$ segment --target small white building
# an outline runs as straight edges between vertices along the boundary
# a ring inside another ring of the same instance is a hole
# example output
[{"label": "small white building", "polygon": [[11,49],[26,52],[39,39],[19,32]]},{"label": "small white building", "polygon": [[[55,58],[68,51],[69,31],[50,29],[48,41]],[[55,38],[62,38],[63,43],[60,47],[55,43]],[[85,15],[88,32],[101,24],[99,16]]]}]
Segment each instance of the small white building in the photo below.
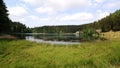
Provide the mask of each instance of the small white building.
[{"label": "small white building", "polygon": [[75,35],[78,37],[84,33],[81,31],[77,31],[76,30]]}]

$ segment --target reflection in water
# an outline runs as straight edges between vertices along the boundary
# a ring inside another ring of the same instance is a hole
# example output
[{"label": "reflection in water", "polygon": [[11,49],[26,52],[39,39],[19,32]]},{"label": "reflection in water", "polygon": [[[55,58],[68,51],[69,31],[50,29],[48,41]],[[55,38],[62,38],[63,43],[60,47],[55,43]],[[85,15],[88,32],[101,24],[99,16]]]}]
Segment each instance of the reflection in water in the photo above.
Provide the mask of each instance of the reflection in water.
[{"label": "reflection in water", "polygon": [[26,40],[33,41],[41,43],[49,43],[53,45],[54,44],[66,44],[64,45],[71,44],[81,44],[78,42],[71,42],[59,41],[54,41],[56,40],[52,41],[49,41],[38,38],[36,38],[33,36],[26,36]]}]

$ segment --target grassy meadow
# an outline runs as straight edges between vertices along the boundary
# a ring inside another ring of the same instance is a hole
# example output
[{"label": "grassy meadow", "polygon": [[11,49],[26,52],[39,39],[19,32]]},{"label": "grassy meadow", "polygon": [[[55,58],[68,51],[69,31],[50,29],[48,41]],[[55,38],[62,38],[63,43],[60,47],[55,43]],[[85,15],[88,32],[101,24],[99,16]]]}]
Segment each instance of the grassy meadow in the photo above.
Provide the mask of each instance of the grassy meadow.
[{"label": "grassy meadow", "polygon": [[116,39],[116,40],[96,41],[98,42],[89,42],[77,45],[54,45],[42,43],[28,42],[30,41],[20,40],[0,40],[0,68],[120,68],[120,39]]}]

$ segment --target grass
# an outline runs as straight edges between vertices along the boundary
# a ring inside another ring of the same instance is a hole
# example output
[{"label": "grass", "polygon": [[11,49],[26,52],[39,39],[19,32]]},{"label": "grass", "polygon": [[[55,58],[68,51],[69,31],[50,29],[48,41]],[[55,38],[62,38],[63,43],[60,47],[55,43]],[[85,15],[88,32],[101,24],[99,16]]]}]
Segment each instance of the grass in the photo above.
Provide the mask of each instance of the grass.
[{"label": "grass", "polygon": [[106,32],[102,33],[103,37],[105,37],[105,38],[110,40],[115,39],[116,39],[120,38],[120,31],[112,32],[114,31],[108,31],[110,32]]},{"label": "grass", "polygon": [[20,40],[0,40],[0,68],[120,68],[120,39],[115,39],[117,40],[108,40],[104,41],[90,42],[77,45],[70,45],[66,46],[62,45],[54,45],[42,43],[28,42],[30,41]]}]

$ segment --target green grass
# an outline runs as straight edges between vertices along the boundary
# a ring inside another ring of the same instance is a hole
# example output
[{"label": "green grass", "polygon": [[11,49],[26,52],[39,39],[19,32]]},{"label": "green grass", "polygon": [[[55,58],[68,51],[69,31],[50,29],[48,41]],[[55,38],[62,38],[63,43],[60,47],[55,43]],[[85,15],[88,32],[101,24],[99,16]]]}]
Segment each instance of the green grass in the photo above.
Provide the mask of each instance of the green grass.
[{"label": "green grass", "polygon": [[62,45],[52,45],[43,43],[39,43],[31,42],[23,40],[0,40],[0,68],[120,68],[120,39],[117,39],[115,40],[100,41],[94,42],[90,42],[77,45],[70,45],[66,46]]}]

